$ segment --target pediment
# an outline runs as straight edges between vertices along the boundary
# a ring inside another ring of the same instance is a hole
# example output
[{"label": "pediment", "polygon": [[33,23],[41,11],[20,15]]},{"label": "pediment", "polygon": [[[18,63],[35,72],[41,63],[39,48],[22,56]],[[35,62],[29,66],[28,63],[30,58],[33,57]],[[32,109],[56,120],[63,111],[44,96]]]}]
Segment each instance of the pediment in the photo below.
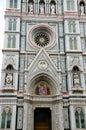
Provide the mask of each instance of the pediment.
[{"label": "pediment", "polygon": [[38,53],[34,59],[33,61],[28,68],[27,72],[28,70],[28,75],[30,78],[35,76],[36,75],[43,73],[45,74],[52,75],[54,77],[58,77],[58,70],[56,66],[55,65],[47,52],[43,47]]}]

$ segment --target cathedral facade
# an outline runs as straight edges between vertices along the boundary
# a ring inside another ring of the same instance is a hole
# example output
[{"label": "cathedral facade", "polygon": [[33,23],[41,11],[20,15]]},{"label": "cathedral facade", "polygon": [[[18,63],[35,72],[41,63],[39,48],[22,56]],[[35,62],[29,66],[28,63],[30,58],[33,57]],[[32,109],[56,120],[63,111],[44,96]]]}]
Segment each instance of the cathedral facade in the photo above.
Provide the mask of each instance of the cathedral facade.
[{"label": "cathedral facade", "polygon": [[86,0],[7,0],[6,3],[5,17],[5,21],[4,46],[2,51],[3,55],[3,58],[1,74],[0,101],[0,130],[86,130]]}]

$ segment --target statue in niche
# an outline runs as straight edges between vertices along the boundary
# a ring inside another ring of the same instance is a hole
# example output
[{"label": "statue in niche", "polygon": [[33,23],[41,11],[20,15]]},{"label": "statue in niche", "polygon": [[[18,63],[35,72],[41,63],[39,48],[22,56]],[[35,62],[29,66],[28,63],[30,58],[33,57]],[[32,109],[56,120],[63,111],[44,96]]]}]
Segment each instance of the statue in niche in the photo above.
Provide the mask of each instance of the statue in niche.
[{"label": "statue in niche", "polygon": [[49,95],[50,93],[49,88],[47,86],[40,84],[40,85],[36,87],[35,94],[38,95]]},{"label": "statue in niche", "polygon": [[51,14],[55,14],[55,4],[53,2],[51,5]]},{"label": "statue in niche", "polygon": [[40,3],[40,14],[44,14],[44,3]]},{"label": "statue in niche", "polygon": [[33,7],[33,3],[31,1],[29,4],[29,13],[32,14],[33,14],[33,9],[34,11]]},{"label": "statue in niche", "polygon": [[11,73],[8,73],[6,76],[6,84],[8,85],[12,85],[12,82],[13,78]]},{"label": "statue in niche", "polygon": [[80,11],[82,15],[85,13],[84,10],[85,12],[84,8],[84,4],[82,3],[80,6]]},{"label": "statue in niche", "polygon": [[80,79],[79,74],[75,73],[73,75],[73,85],[75,86],[76,85],[80,85]]}]

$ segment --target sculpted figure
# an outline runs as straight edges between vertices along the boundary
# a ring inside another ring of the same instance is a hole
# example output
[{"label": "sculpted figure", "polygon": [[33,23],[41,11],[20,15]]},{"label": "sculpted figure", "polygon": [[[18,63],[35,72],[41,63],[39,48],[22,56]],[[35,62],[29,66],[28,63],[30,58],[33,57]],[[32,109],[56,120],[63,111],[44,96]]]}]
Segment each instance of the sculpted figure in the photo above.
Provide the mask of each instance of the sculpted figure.
[{"label": "sculpted figure", "polygon": [[8,73],[6,77],[6,84],[8,84],[12,85],[12,78],[13,80],[12,74]]},{"label": "sculpted figure", "polygon": [[81,14],[84,14],[84,5],[82,3],[80,7]]},{"label": "sculpted figure", "polygon": [[51,14],[55,14],[55,6],[52,2],[51,7]]},{"label": "sculpted figure", "polygon": [[42,2],[40,5],[40,14],[44,14],[44,4]]},{"label": "sculpted figure", "polygon": [[80,85],[80,82],[79,75],[75,73],[73,77],[74,85]]},{"label": "sculpted figure", "polygon": [[31,1],[29,4],[29,13],[31,13],[32,15],[33,11],[33,3]]}]

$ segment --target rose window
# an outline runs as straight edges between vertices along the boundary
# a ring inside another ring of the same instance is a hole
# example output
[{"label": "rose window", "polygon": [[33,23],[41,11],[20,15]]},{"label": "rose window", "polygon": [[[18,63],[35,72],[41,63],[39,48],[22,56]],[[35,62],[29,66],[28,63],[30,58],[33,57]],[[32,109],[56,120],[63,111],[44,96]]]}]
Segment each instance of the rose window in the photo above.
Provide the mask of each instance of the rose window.
[{"label": "rose window", "polygon": [[43,25],[39,25],[33,26],[33,27],[29,32],[28,36],[28,40],[30,45],[36,48],[41,48],[42,47],[46,48],[50,48],[54,46],[56,43],[56,34],[54,30],[54,29],[47,25],[45,25],[41,24]]},{"label": "rose window", "polygon": [[37,33],[34,37],[34,42],[38,45],[43,47],[44,46],[48,45],[49,43],[49,37],[46,33],[42,32]]}]

